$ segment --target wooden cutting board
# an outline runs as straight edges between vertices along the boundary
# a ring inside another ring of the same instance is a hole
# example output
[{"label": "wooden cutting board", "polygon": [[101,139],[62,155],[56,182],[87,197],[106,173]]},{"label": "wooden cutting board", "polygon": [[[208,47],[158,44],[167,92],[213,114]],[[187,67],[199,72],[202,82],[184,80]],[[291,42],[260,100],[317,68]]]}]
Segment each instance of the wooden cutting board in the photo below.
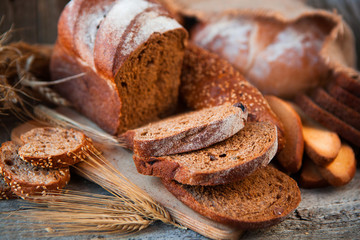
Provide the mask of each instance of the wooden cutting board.
[{"label": "wooden cutting board", "polygon": [[[105,158],[120,172],[132,182],[145,191],[156,201],[160,203],[163,207],[167,209],[173,218],[180,224],[207,237],[215,239],[238,239],[244,231],[226,226],[208,219],[195,212],[181,202],[165,189],[160,180],[156,177],[142,175],[138,173],[132,159],[132,153],[120,147],[112,146],[101,149]],[[57,111],[72,119],[101,131],[103,131],[89,120],[76,112],[66,108],[61,108]],[[14,141],[19,141],[19,136],[23,133],[35,127],[39,127],[39,123],[32,121],[21,125],[13,129],[11,135],[11,139]],[[98,177],[106,180],[106,176],[100,175],[96,168],[88,165],[83,165],[79,164],[80,168],[90,174],[94,174]]]}]

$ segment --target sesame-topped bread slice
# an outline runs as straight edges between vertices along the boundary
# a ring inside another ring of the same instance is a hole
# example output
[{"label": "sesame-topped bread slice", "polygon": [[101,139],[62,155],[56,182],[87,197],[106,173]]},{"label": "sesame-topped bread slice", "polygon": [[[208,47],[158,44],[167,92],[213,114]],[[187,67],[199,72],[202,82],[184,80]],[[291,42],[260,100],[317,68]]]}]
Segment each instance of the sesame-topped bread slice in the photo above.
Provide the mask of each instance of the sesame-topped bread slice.
[{"label": "sesame-topped bread slice", "polygon": [[240,103],[232,105],[226,104],[219,106],[186,113],[182,114],[152,123],[144,127],[128,131],[122,135],[126,142],[126,145],[133,150],[135,154],[142,157],[151,156],[161,156],[192,151],[204,148],[228,138],[235,134],[244,127],[248,114],[246,108]]},{"label": "sesame-topped bread slice", "polygon": [[24,134],[20,137],[23,143],[19,150],[19,156],[24,160],[31,163],[32,165],[47,168],[61,168],[76,164],[85,158],[84,153],[91,144],[91,139],[86,137],[83,133],[73,129],[68,129],[48,127],[41,128],[35,128]]},{"label": "sesame-topped bread slice", "polygon": [[277,133],[276,126],[267,122],[248,122],[237,134],[226,140],[206,148],[191,152],[159,157],[142,157],[135,154],[133,156],[138,172],[142,174],[156,176],[177,181],[183,184],[196,185],[214,185],[223,184],[241,179],[254,171],[259,167],[267,165],[277,152]]},{"label": "sesame-topped bread slice", "polygon": [[267,227],[278,223],[286,218],[299,204],[301,200],[301,194],[296,182],[292,178],[270,166],[259,169],[244,179],[229,184],[216,186],[197,186],[183,185],[174,181],[162,179],[163,184],[172,194],[189,207],[203,215],[215,221],[234,226],[241,229],[250,229]]},{"label": "sesame-topped bread slice", "polygon": [[0,199],[10,199],[15,198],[18,196],[16,195],[11,191],[11,187],[5,182],[4,178],[0,175]]},{"label": "sesame-topped bread slice", "polygon": [[19,146],[13,142],[9,141],[2,144],[0,151],[0,170],[7,184],[11,186],[11,191],[22,198],[27,198],[28,196],[35,195],[46,194],[46,192],[59,190],[66,186],[70,179],[70,173],[69,168],[53,169],[46,169],[31,165],[30,163],[24,161],[19,157],[18,152]]}]

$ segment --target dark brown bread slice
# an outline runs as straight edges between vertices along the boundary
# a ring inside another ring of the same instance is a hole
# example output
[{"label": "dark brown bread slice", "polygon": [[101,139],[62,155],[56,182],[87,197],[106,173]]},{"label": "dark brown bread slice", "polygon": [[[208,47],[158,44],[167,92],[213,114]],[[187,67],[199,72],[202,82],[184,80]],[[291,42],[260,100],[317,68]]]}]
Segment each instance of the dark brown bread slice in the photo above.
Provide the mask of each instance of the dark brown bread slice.
[{"label": "dark brown bread slice", "polygon": [[133,156],[138,172],[142,174],[156,176],[168,179],[172,179],[184,184],[197,185],[212,185],[223,184],[240,179],[250,174],[259,167],[267,165],[275,155],[277,150],[277,133],[276,126],[271,123],[265,122],[248,122],[245,127],[232,137],[224,141],[207,148],[187,153],[158,157],[143,157],[135,155]]},{"label": "dark brown bread slice", "polygon": [[323,178],[318,169],[318,168],[313,161],[306,157],[303,161],[303,166],[301,170],[299,181],[299,183],[300,187],[305,188],[319,188],[329,186],[329,183]]},{"label": "dark brown bread slice", "polygon": [[35,128],[24,134],[20,137],[24,145],[21,146],[19,150],[19,154],[21,158],[35,166],[39,166],[45,168],[61,168],[76,164],[85,158],[84,153],[91,143],[91,139],[86,137],[83,133],[73,129],[69,129],[46,127],[41,128]]},{"label": "dark brown bread slice", "polygon": [[334,98],[329,95],[325,90],[321,88],[317,88],[312,92],[310,96],[316,104],[320,106],[320,107],[336,116],[343,121],[347,123],[357,129],[360,130],[360,113],[352,109],[346,105],[338,101]]},{"label": "dark brown bread slice", "polygon": [[235,103],[240,102],[246,106],[249,113],[249,117],[248,121],[270,121],[278,127],[279,150],[281,150],[285,144],[284,133],[284,128],[281,122],[271,108],[259,90],[252,85],[244,78],[240,72],[233,68],[229,62],[212,53],[193,44],[189,44],[185,53],[181,78],[180,93],[185,102],[190,108],[197,109],[220,105],[226,102]]},{"label": "dark brown bread slice", "polygon": [[11,187],[7,184],[1,174],[0,177],[0,199],[10,199],[17,198],[17,194],[16,196],[11,190]]},{"label": "dark brown bread slice", "polygon": [[229,184],[216,186],[197,186],[183,185],[174,181],[162,179],[163,183],[168,190],[181,201],[192,209],[209,218],[215,221],[235,226],[241,229],[250,229],[267,227],[280,222],[298,206],[301,200],[301,194],[296,182],[292,178],[270,166],[259,169],[246,178]]},{"label": "dark brown bread slice", "polygon": [[306,95],[302,94],[297,96],[295,100],[296,104],[311,118],[317,121],[321,124],[329,129],[334,131],[338,133],[342,137],[357,146],[360,146],[360,131],[349,125],[332,114],[323,109],[316,104]]},{"label": "dark brown bread slice", "polygon": [[69,168],[55,169],[45,169],[34,166],[29,163],[24,161],[19,157],[18,152],[19,146],[12,142],[9,141],[2,144],[0,151],[0,170],[7,184],[11,186],[11,191],[22,198],[26,198],[32,195],[37,195],[46,194],[46,192],[59,190],[66,186],[70,179],[70,173]]},{"label": "dark brown bread slice", "polygon": [[135,154],[142,157],[153,156],[161,156],[192,151],[204,148],[216,143],[224,140],[234,135],[244,127],[248,114],[246,109],[241,103],[233,105],[227,104],[219,106],[191,112],[172,117],[153,123],[141,128],[128,131],[121,136],[125,139],[127,146],[133,150]]},{"label": "dark brown bread slice", "polygon": [[354,72],[353,74],[346,72],[340,72],[336,74],[335,79],[335,83],[348,91],[358,97],[360,97],[360,79],[359,74]]},{"label": "dark brown bread slice", "polygon": [[359,113],[360,113],[360,98],[332,82],[327,86],[327,90],[331,96],[338,100],[340,102],[348,106],[353,109]]}]

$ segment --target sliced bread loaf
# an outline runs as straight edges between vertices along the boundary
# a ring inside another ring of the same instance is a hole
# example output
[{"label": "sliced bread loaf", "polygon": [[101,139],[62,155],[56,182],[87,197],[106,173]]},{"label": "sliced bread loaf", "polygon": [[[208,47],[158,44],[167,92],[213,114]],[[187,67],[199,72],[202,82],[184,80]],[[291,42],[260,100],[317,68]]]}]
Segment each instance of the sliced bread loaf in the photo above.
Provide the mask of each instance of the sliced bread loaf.
[{"label": "sliced bread loaf", "polygon": [[156,176],[168,179],[172,179],[184,184],[197,185],[212,185],[223,184],[237,180],[250,174],[261,166],[266,166],[275,155],[277,150],[277,133],[276,126],[267,122],[248,122],[245,127],[232,137],[224,141],[207,148],[187,153],[158,157],[143,157],[135,155],[133,156],[138,172],[142,174]]},{"label": "sliced bread loaf", "polygon": [[310,96],[317,105],[318,105],[325,110],[329,112],[348,124],[359,130],[360,130],[360,113],[359,113],[346,105],[338,101],[327,93],[324,89],[320,88],[318,88],[314,90]]},{"label": "sliced bread loaf", "polygon": [[19,157],[18,152],[19,146],[12,142],[9,141],[2,144],[0,151],[0,171],[3,175],[6,182],[11,187],[11,191],[22,198],[27,198],[28,196],[35,195],[46,194],[47,191],[52,191],[61,189],[70,181],[70,173],[69,168],[55,169],[45,169],[34,166],[29,163],[24,161]]},{"label": "sliced bread loaf", "polygon": [[335,79],[335,83],[341,87],[345,89],[353,94],[358,97],[360,97],[360,77],[358,73],[354,72],[352,74],[350,73],[344,72],[340,72],[336,74]]},{"label": "sliced bread loaf", "polygon": [[228,138],[235,134],[244,127],[248,114],[246,109],[241,103],[233,105],[227,104],[210,108],[206,108],[201,110],[182,114],[152,123],[144,127],[128,131],[122,135],[128,147],[132,149],[136,155],[143,157],[152,156],[161,156],[192,151],[204,148]]},{"label": "sliced bread loaf", "polygon": [[91,143],[91,139],[86,137],[83,133],[73,129],[69,129],[46,127],[41,128],[35,128],[24,134],[20,137],[24,144],[19,149],[19,157],[35,166],[39,166],[45,168],[61,168],[76,164],[85,158],[84,153]]},{"label": "sliced bread loaf", "polygon": [[197,186],[183,185],[174,181],[162,179],[162,182],[169,191],[181,201],[192,209],[209,218],[215,221],[235,226],[242,229],[248,229],[268,227],[281,221],[297,207],[301,200],[301,194],[296,182],[292,178],[270,166],[259,169],[244,179],[229,184],[216,186]]},{"label": "sliced bread loaf", "polygon": [[252,85],[242,76],[240,72],[233,68],[229,62],[212,53],[193,44],[189,44],[185,52],[184,60],[181,79],[180,93],[185,102],[190,108],[197,109],[220,105],[226,102],[235,103],[240,102],[245,105],[249,113],[248,121],[267,121],[271,122],[277,126],[278,130],[279,150],[283,147],[285,143],[283,126],[281,122],[272,110],[260,91]]},{"label": "sliced bread loaf", "polygon": [[301,120],[299,116],[289,103],[275,96],[267,95],[265,98],[271,107],[272,109],[282,122],[285,130],[284,134],[286,142],[284,147],[276,156],[277,161],[279,162],[284,169],[290,173],[295,173],[301,168],[304,149],[304,142],[302,126]]},{"label": "sliced bread loaf", "polygon": [[353,109],[359,113],[360,113],[360,97],[358,97],[346,90],[332,82],[327,86],[327,90],[331,96],[338,100],[340,102],[348,106]]},{"label": "sliced bread loaf", "polygon": [[295,100],[298,106],[310,117],[329,129],[334,131],[338,133],[342,137],[357,146],[360,146],[360,131],[356,129],[320,107],[315,103],[307,96],[304,94],[297,96]]}]

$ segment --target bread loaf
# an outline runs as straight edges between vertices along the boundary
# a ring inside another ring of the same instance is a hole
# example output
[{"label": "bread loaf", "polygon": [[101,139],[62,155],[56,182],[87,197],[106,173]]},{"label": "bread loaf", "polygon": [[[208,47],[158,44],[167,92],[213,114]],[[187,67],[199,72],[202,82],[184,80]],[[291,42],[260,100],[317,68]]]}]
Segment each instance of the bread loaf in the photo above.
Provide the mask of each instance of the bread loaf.
[{"label": "bread loaf", "polygon": [[66,186],[70,179],[70,173],[69,168],[53,169],[46,169],[33,166],[31,164],[24,161],[19,157],[18,152],[19,146],[10,141],[2,144],[0,151],[0,171],[6,181],[11,187],[12,192],[22,198],[26,198],[32,195],[38,195],[45,194],[49,191],[56,191]]},{"label": "bread loaf", "polygon": [[20,137],[23,143],[23,144],[19,149],[18,153],[21,158],[35,166],[38,166],[44,168],[63,168],[77,163],[85,159],[84,153],[88,151],[89,145],[93,145],[91,139],[86,137],[83,133],[73,129],[54,128],[50,127],[45,127],[43,128],[35,128],[25,133]]},{"label": "bread loaf", "polygon": [[197,186],[183,185],[174,181],[162,179],[162,182],[169,191],[181,201],[189,207],[212,220],[231,225],[241,229],[247,229],[262,228],[270,226],[280,222],[297,207],[301,199],[300,191],[296,183],[292,178],[270,166],[259,169],[244,179],[230,184],[215,186]]},{"label": "bread loaf", "polygon": [[360,98],[332,82],[327,86],[327,89],[326,89],[332,97],[333,97],[340,102],[348,106],[353,109],[359,113],[360,113]]},{"label": "bread loaf", "polygon": [[52,80],[82,74],[74,79],[58,85],[56,89],[65,97],[71,101],[77,109],[111,134],[119,134],[128,129],[135,128],[170,113],[177,104],[181,67],[184,51],[184,43],[187,37],[187,33],[156,0],[135,0],[131,1],[119,0],[96,1],[78,0],[73,0],[65,8],[60,18],[58,26],[58,37],[51,60],[51,67]]},{"label": "bread loaf", "polygon": [[142,157],[157,156],[161,156],[193,151],[207,147],[213,144],[224,140],[234,135],[244,127],[248,114],[246,108],[240,103],[234,105],[226,104],[219,106],[186,113],[164,119],[133,130],[129,130],[119,137],[124,139],[127,147],[133,150],[134,154]]},{"label": "bread loaf", "polygon": [[275,155],[277,150],[277,133],[276,128],[273,124],[265,122],[248,122],[243,129],[229,139],[206,148],[191,152],[158,157],[144,157],[133,155],[138,172],[142,174],[157,176],[163,178],[175,180],[183,184],[198,185],[215,185],[228,183],[245,177],[250,174],[258,168],[267,165]]},{"label": "bread loaf", "polygon": [[256,122],[257,121],[269,121],[276,125],[278,130],[279,150],[282,149],[285,143],[284,136],[284,129],[281,122],[272,110],[259,90],[249,83],[238,71],[233,68],[229,62],[212,53],[190,43],[185,52],[183,68],[181,78],[181,89],[180,87],[181,96],[189,107],[195,109],[201,109],[207,107],[215,106],[223,104],[227,102],[234,103],[240,102],[245,105],[248,110],[248,121]]}]

